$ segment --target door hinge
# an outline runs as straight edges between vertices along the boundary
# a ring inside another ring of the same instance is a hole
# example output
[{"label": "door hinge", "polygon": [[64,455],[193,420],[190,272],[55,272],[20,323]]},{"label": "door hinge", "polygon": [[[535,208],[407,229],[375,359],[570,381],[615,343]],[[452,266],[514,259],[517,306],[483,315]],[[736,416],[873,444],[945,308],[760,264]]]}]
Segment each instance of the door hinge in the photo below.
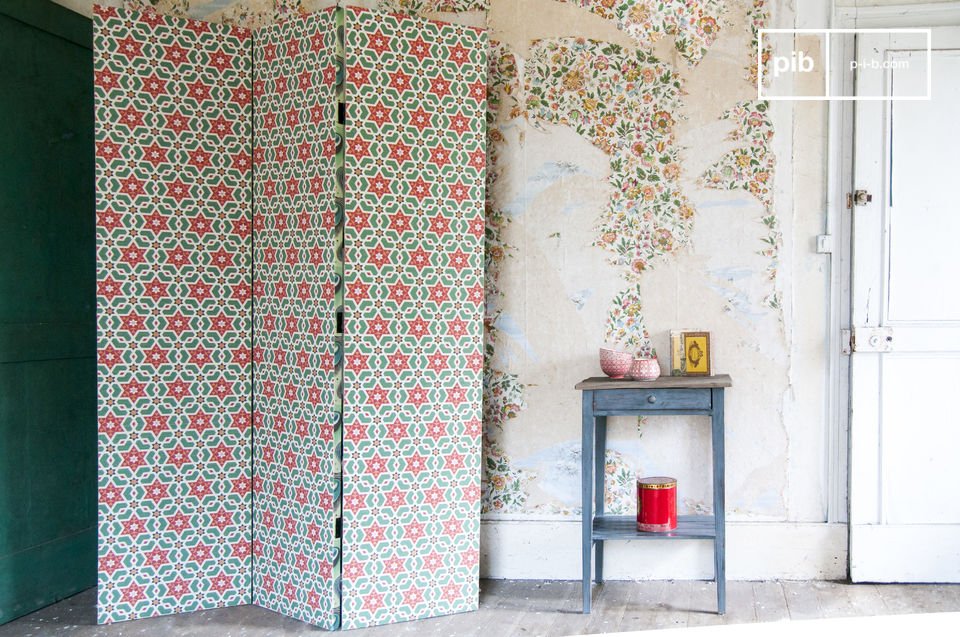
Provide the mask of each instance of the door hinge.
[{"label": "door hinge", "polygon": [[841,329],[841,355],[847,355],[851,354],[852,350],[852,331],[848,329]]},{"label": "door hinge", "polygon": [[850,333],[850,350],[853,352],[872,352],[883,353],[892,351],[894,339],[893,329],[889,327],[855,327]]}]

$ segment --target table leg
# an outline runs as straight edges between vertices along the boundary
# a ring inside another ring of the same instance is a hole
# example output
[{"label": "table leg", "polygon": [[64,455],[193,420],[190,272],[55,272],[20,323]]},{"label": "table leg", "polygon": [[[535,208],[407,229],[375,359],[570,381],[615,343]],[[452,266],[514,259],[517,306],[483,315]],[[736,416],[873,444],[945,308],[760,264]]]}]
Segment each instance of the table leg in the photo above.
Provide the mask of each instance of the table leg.
[{"label": "table leg", "polygon": [[[603,515],[605,506],[605,460],[606,438],[606,416],[598,416],[594,418],[595,428],[595,438],[596,442],[594,456],[595,467],[594,474],[595,487],[594,508],[596,517]],[[604,543],[601,539],[594,542],[595,548],[595,580],[598,584],[603,582],[603,561]]]},{"label": "table leg", "polygon": [[581,456],[582,492],[582,574],[583,596],[583,614],[589,614],[591,606],[591,558],[593,517],[592,512],[592,493],[593,489],[592,478],[594,436],[593,391],[582,391],[582,452]]},{"label": "table leg", "polygon": [[726,594],[725,569],[725,471],[724,448],[724,389],[715,387],[712,391],[712,440],[713,462],[713,491],[715,526],[715,544],[714,548],[715,568],[715,576],[717,588],[718,614],[723,615],[725,611]]}]

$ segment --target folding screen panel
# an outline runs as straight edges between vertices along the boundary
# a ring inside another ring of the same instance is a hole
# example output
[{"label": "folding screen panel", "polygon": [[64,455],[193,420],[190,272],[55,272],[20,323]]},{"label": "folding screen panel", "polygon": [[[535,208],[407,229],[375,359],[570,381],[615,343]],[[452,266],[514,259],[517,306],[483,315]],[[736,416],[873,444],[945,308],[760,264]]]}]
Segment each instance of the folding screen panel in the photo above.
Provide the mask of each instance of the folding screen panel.
[{"label": "folding screen panel", "polygon": [[[99,8],[95,22],[97,149],[98,367],[100,430],[100,622],[251,602],[327,628],[364,626],[476,609],[478,596],[481,338],[485,73],[485,36],[480,30],[353,9],[331,9],[259,29],[253,36],[242,28]],[[344,313],[343,334],[337,334],[339,309]],[[345,102],[346,125],[337,121]]]},{"label": "folding screen panel", "polygon": [[334,536],[339,500],[339,403],[336,373],[337,353],[335,293],[338,281],[335,266],[336,211],[334,166],[337,149],[337,76],[335,11],[331,9],[259,29],[254,34],[254,378],[254,600],[257,604],[328,629],[337,626],[340,605],[334,588],[339,566],[339,539]]},{"label": "folding screen panel", "polygon": [[478,584],[482,346],[481,339],[483,204],[484,170],[485,34],[470,28],[349,8],[345,10],[346,106],[345,205],[345,270],[342,626],[350,628],[473,610],[478,604]]},{"label": "folding screen panel", "polygon": [[95,20],[99,449],[99,621],[107,622],[250,602],[251,520],[251,342],[250,184],[251,174],[251,38],[247,29],[99,8]]}]

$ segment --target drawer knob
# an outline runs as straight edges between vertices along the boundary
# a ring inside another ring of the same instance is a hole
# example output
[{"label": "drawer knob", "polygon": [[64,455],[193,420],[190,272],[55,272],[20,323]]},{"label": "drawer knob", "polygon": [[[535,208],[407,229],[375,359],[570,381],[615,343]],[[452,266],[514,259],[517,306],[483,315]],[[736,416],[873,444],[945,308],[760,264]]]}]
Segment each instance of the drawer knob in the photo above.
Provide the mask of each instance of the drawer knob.
[{"label": "drawer knob", "polygon": [[647,401],[648,403],[653,404],[657,402],[657,398],[655,395],[652,395],[648,396]]}]

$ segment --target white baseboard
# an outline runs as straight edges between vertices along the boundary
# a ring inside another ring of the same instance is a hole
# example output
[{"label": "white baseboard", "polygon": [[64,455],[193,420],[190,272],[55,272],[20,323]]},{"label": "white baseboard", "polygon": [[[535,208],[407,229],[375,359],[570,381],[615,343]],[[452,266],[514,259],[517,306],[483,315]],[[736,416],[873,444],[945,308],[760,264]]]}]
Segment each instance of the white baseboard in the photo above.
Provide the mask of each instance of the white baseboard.
[{"label": "white baseboard", "polygon": [[[770,522],[727,522],[726,578],[743,580],[788,579],[838,580],[847,578],[847,524]],[[581,579],[580,520],[484,520],[481,525],[481,576],[496,579],[546,579],[577,580]],[[604,578],[614,580],[675,579],[713,579],[712,541],[636,540],[606,542],[604,557]]]}]

